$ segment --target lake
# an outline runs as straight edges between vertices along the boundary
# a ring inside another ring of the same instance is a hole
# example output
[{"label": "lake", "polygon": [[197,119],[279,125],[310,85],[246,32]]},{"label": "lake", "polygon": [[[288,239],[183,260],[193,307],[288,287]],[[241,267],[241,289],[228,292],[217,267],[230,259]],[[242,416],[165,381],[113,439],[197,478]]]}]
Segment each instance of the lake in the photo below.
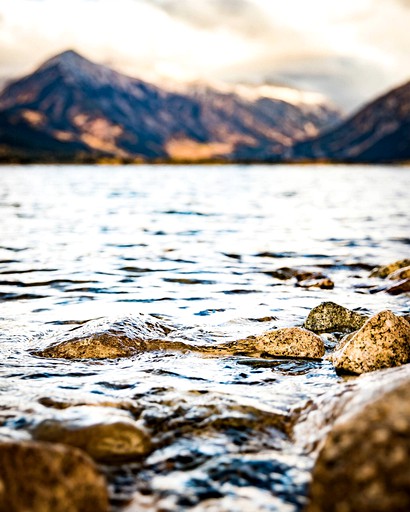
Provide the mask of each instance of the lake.
[{"label": "lake", "polygon": [[[114,510],[140,510],[144,503],[150,510],[293,511],[303,508],[312,460],[308,452],[296,448],[271,418],[285,416],[342,381],[328,361],[261,359],[237,356],[205,357],[189,353],[142,353],[130,358],[105,361],[73,361],[37,358],[30,352],[82,326],[91,330],[100,322],[120,325],[130,319],[153,317],[174,326],[184,339],[203,344],[235,340],[279,327],[301,325],[312,308],[327,300],[370,314],[389,308],[396,314],[409,313],[409,294],[394,296],[374,291],[375,281],[369,278],[370,268],[410,256],[410,167],[325,165],[281,166],[8,166],[0,169],[0,348],[0,436],[27,439],[31,427],[46,418],[59,417],[69,406],[96,405],[125,409],[153,435],[155,448],[146,460],[103,468],[110,482]],[[298,287],[295,279],[283,280],[273,277],[272,272],[283,267],[300,268],[325,274],[334,282],[334,290]]]}]

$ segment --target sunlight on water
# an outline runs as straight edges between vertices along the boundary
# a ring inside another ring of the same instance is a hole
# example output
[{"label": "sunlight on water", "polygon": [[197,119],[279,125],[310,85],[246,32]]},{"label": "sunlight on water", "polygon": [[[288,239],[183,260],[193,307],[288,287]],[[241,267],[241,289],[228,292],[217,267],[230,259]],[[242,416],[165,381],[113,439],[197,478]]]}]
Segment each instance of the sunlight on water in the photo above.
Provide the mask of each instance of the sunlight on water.
[{"label": "sunlight on water", "polygon": [[[408,195],[410,176],[408,168],[327,166],[89,167],[7,167],[1,169],[0,214],[0,337],[2,353],[0,371],[0,436],[29,437],[30,428],[43,419],[61,415],[62,408],[90,405],[118,409],[146,424],[159,448],[138,469],[142,481],[153,479],[150,491],[174,511],[196,506],[202,498],[188,494],[202,485],[206,496],[220,496],[222,510],[237,506],[236,499],[265,501],[262,510],[277,510],[278,501],[289,510],[301,510],[311,461],[288,442],[285,425],[293,410],[342,382],[329,362],[263,359],[241,356],[206,357],[192,353],[144,352],[129,358],[106,361],[70,361],[37,357],[32,351],[76,333],[75,328],[92,331],[103,325],[125,329],[129,318],[148,315],[174,329],[173,339],[203,345],[239,339],[277,327],[301,325],[312,307],[327,300],[372,313],[388,308],[397,313],[408,313],[408,297],[368,292],[374,281],[368,277],[372,267],[409,256],[410,218]],[[271,275],[280,267],[296,267],[326,274],[336,283],[333,290],[297,287],[294,279],[280,280]],[[266,499],[263,481],[255,484],[251,492],[250,475],[244,475],[250,494],[229,475],[239,465],[271,473],[268,487],[277,493]],[[121,472],[110,476],[119,486],[118,502],[139,490],[130,465],[127,485]],[[236,491],[225,494],[220,484],[225,477]],[[170,423],[168,435],[159,427],[168,417]],[[287,483],[276,481],[278,474],[287,475]],[[216,474],[217,461],[225,472]]]}]

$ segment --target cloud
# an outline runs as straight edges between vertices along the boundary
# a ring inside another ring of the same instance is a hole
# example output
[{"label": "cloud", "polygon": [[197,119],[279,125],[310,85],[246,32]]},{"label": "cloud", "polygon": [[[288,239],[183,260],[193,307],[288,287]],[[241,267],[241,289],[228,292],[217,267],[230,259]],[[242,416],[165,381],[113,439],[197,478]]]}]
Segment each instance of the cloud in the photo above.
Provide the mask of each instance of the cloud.
[{"label": "cloud", "polygon": [[250,0],[209,0],[200,2],[189,0],[151,0],[150,3],[156,6],[168,14],[172,17],[177,18],[192,26],[195,26],[200,29],[208,30],[219,29],[235,31],[246,37],[253,37],[261,33],[268,31],[272,28],[264,12],[257,3]]},{"label": "cloud", "polygon": [[295,86],[317,90],[328,95],[347,108],[353,108],[356,104],[409,77],[410,67],[409,52],[410,0],[345,0],[339,3],[322,0],[160,0],[48,0],[0,0],[0,77],[21,75],[59,51],[72,47],[90,59],[108,64],[128,74],[151,80],[218,79],[261,83],[266,82],[288,82]]}]

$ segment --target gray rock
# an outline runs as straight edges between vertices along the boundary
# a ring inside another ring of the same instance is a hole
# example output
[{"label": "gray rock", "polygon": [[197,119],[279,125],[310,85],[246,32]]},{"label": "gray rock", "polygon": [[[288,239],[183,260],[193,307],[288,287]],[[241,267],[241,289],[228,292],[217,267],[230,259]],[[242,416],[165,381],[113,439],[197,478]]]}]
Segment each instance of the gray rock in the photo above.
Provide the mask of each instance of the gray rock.
[{"label": "gray rock", "polygon": [[406,512],[410,509],[410,387],[407,383],[386,394],[343,423],[336,425],[328,437],[315,465],[310,492],[310,501],[305,512]]},{"label": "gray rock", "polygon": [[351,332],[357,330],[364,324],[368,317],[350,310],[333,302],[324,302],[311,310],[304,324],[305,328],[315,332]]},{"label": "gray rock", "polygon": [[138,459],[147,454],[151,451],[151,444],[147,434],[125,415],[119,415],[117,411],[104,411],[100,414],[99,407],[77,407],[61,412],[59,417],[45,420],[33,428],[32,435],[35,440],[64,444],[79,448],[91,456],[94,460],[106,463],[114,463]]},{"label": "gray rock", "polygon": [[384,311],[377,314],[367,321],[360,330],[345,340],[341,347],[333,354],[332,359],[334,365],[336,369],[357,374],[400,365],[410,361],[410,324],[402,317],[395,316],[391,311]]},{"label": "gray rock", "polygon": [[0,444],[0,510],[6,512],[108,512],[108,500],[105,479],[101,476],[92,460],[78,449],[64,446],[45,443],[27,442],[8,442]]},{"label": "gray rock", "polygon": [[397,270],[405,267],[410,266],[410,259],[404,259],[392,263],[388,265],[376,267],[370,274],[370,277],[374,277],[385,278]]},{"label": "gray rock", "polygon": [[282,357],[303,358],[319,359],[323,357],[325,350],[323,340],[317,335],[305,329],[298,327],[291,327],[270,331],[258,336],[254,336],[228,344],[220,347],[228,353],[259,356],[260,355],[266,355]]}]

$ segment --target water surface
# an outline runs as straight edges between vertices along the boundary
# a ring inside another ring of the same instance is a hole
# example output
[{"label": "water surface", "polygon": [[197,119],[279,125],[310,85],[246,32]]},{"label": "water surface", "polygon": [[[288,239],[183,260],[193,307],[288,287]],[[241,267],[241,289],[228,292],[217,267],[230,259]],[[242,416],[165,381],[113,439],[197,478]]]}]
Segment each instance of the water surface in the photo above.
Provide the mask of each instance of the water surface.
[{"label": "water surface", "polygon": [[[409,256],[410,226],[409,196],[410,176],[409,167],[339,166],[140,166],[132,167],[11,166],[0,168],[0,350],[0,435],[27,438],[30,427],[40,420],[60,413],[56,404],[111,404],[130,413],[149,430],[157,441],[157,448],[146,461],[110,470],[111,492],[120,508],[134,498],[129,510],[138,510],[144,505],[153,510],[300,510],[304,503],[311,458],[295,448],[280,421],[312,399],[342,382],[327,361],[318,362],[227,357],[214,358],[184,353],[151,353],[114,361],[72,361],[40,359],[29,352],[92,320],[119,323],[144,313],[171,324],[187,339],[202,344],[233,340],[278,327],[301,325],[312,307],[329,300],[370,314],[388,308],[399,314],[408,313],[408,295],[393,297],[385,293],[368,293],[378,283],[368,277],[370,268]],[[324,273],[336,283],[333,290],[305,289],[295,285],[295,280],[281,281],[268,274],[279,267],[297,267]]]}]

